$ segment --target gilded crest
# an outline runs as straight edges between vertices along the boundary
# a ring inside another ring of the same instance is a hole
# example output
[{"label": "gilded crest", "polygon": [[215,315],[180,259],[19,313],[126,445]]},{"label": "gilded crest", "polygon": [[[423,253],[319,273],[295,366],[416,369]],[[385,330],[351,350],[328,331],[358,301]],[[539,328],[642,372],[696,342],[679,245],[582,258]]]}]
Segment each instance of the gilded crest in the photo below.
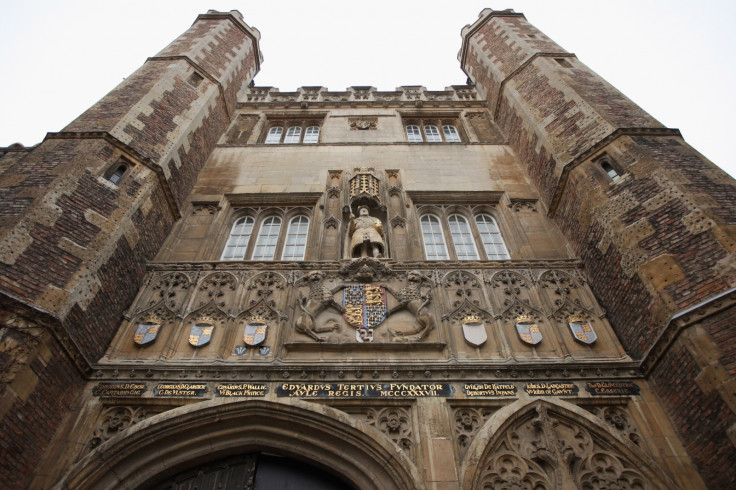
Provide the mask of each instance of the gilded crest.
[{"label": "gilded crest", "polygon": [[256,346],[262,343],[266,337],[268,326],[265,318],[259,316],[255,316],[250,319],[249,323],[245,326],[243,339],[246,345],[252,346]]},{"label": "gilded crest", "polygon": [[214,328],[214,320],[208,318],[204,318],[195,323],[191,328],[189,338],[189,343],[194,347],[204,346],[210,342]]},{"label": "gilded crest", "polygon": [[572,316],[568,318],[568,323],[575,339],[586,344],[592,344],[597,340],[597,336],[590,323],[588,320],[581,316]]},{"label": "gilded crest", "polygon": [[536,345],[542,341],[542,334],[537,324],[531,316],[523,315],[516,318],[516,329],[520,339],[524,342],[531,345]]},{"label": "gilded crest", "polygon": [[154,341],[162,325],[160,320],[154,317],[150,317],[138,324],[134,337],[134,342],[139,345],[145,345]]},{"label": "gilded crest", "polygon": [[372,342],[373,338],[373,328],[380,324],[386,319],[387,309],[386,291],[384,287],[370,284],[358,284],[345,287],[343,294],[343,303],[344,311],[343,316],[347,323],[356,328],[356,340],[359,342]]},{"label": "gilded crest", "polygon": [[483,345],[488,340],[485,324],[481,318],[475,315],[469,315],[462,319],[462,326],[463,334],[466,341],[472,345],[477,346]]}]

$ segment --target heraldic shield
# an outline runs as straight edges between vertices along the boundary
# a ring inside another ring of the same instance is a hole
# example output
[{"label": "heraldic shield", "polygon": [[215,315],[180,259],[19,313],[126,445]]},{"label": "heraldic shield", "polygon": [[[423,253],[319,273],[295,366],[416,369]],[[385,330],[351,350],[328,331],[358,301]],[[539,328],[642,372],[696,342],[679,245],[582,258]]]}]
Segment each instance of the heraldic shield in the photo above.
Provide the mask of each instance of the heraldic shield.
[{"label": "heraldic shield", "polygon": [[191,327],[189,338],[189,343],[194,347],[199,347],[207,344],[211,339],[214,328],[212,324],[203,322],[199,322]]},{"label": "heraldic shield", "polygon": [[134,335],[134,342],[139,345],[144,345],[154,341],[161,327],[160,321],[154,320],[147,320],[139,324]]},{"label": "heraldic shield", "polygon": [[253,317],[247,325],[245,326],[243,339],[245,344],[251,346],[255,346],[260,344],[265,340],[268,326],[266,320],[261,317]]},{"label": "heraldic shield", "polygon": [[597,340],[597,336],[589,321],[582,317],[570,316],[568,320],[570,328],[574,336],[577,340],[586,344],[592,344]]},{"label": "heraldic shield", "polygon": [[520,338],[522,341],[531,345],[536,345],[542,341],[542,335],[536,322],[529,316],[524,315],[516,318],[516,329]]},{"label": "heraldic shield", "polygon": [[472,345],[479,346],[483,345],[488,340],[485,324],[478,316],[473,315],[467,316],[462,320],[462,326],[463,334],[467,342]]},{"label": "heraldic shield", "polygon": [[381,323],[386,319],[387,309],[386,291],[384,287],[367,284],[358,284],[345,287],[343,294],[343,301],[344,311],[343,316],[347,323],[356,328],[356,340],[359,342],[372,342],[373,338],[373,328]]}]

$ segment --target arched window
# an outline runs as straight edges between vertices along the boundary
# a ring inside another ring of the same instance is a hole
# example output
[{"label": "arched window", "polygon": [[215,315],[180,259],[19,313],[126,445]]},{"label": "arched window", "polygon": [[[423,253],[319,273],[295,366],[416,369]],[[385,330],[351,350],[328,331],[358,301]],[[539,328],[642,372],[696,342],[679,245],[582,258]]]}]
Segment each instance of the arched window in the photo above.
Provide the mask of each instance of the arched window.
[{"label": "arched window", "polygon": [[253,253],[252,260],[273,260],[280,230],[281,222],[281,218],[272,216],[267,218],[262,222],[256,244]]},{"label": "arched window", "polygon": [[450,258],[444,241],[444,235],[440,221],[436,216],[428,214],[421,216],[420,221],[426,256],[427,260],[445,260]]},{"label": "arched window", "polygon": [[413,125],[407,125],[406,128],[407,137],[409,142],[423,142],[423,141],[419,126]]},{"label": "arched window", "polygon": [[448,216],[448,222],[453,243],[456,255],[458,260],[478,260],[479,258],[469,224],[465,218],[456,214]]},{"label": "arched window", "polygon": [[292,144],[300,142],[301,136],[302,128],[298,126],[293,126],[288,128],[284,141],[285,144]]},{"label": "arched window", "polygon": [[127,166],[123,164],[123,165],[118,166],[114,172],[108,177],[108,180],[112,183],[116,185],[118,184],[127,170]]},{"label": "arched window", "polygon": [[273,126],[269,131],[265,143],[268,144],[279,144],[281,140],[281,137],[283,133],[283,127],[277,126]]},{"label": "arched window", "polygon": [[253,229],[254,221],[253,217],[242,217],[235,222],[231,230],[230,235],[222,255],[221,260],[240,260],[244,259],[249,240]]},{"label": "arched window", "polygon": [[459,135],[455,126],[451,125],[443,125],[443,130],[446,142],[461,142]]},{"label": "arched window", "polygon": [[427,141],[430,142],[442,142],[442,139],[438,127],[434,125],[424,125],[424,129]]},{"label": "arched window", "polygon": [[300,215],[291,219],[287,232],[286,240],[282,256],[282,260],[297,261],[304,260],[309,224],[309,220],[307,216]]},{"label": "arched window", "polygon": [[490,215],[484,214],[480,214],[475,217],[476,223],[488,260],[505,260],[510,258],[505,244],[495,220]]},{"label": "arched window", "polygon": [[310,126],[306,128],[305,137],[304,135],[303,143],[308,144],[314,144],[318,143],[319,136],[320,130],[319,126]]}]

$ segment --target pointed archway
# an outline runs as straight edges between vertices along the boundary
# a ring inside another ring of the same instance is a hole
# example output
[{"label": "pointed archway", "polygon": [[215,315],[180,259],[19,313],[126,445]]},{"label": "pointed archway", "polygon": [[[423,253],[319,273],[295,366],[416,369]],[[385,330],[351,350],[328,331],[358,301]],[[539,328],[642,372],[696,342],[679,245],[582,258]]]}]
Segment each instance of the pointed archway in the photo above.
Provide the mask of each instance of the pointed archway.
[{"label": "pointed archway", "polygon": [[295,400],[285,403],[262,400],[249,400],[227,403],[216,399],[176,408],[140,422],[96,448],[75,464],[57,484],[56,488],[112,488],[129,489],[149,487],[199,465],[250,452],[267,452],[298,460],[332,472],[357,489],[376,490],[382,489],[411,490],[423,488],[417,469],[403,452],[378,430],[342,412],[326,406]]},{"label": "pointed archway", "polygon": [[462,488],[484,489],[505,488],[563,489],[614,488],[667,489],[677,488],[652,458],[630,441],[621,439],[606,429],[604,424],[593,415],[574,405],[558,400],[519,400],[495,413],[481,428],[468,449],[461,468]]}]

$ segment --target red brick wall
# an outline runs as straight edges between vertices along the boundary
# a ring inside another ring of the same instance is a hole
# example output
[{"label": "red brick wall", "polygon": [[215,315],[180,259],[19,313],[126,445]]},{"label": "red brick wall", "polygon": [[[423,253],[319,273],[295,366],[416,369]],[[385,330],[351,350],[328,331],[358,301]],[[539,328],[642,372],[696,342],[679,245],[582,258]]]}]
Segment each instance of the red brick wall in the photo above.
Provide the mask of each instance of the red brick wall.
[{"label": "red brick wall", "polygon": [[[237,97],[257,71],[257,47],[253,39],[227,15],[202,15],[180,39],[147,63],[56,136],[49,138],[21,159],[4,157],[0,188],[0,292],[11,305],[14,299],[54,316],[80,352],[91,364],[102,356],[140,286],[146,263],[155,256],[178,216],[175,207],[184,203],[201,169],[231,120]],[[37,355],[31,367],[40,380],[24,401],[15,403],[0,421],[4,436],[0,464],[0,487],[14,488],[25,487],[84,380],[84,374],[70,362],[54,339],[46,333],[45,347],[35,345],[37,350],[50,349],[50,356]],[[117,165],[125,157],[133,164],[117,187],[104,181],[105,170]],[[5,366],[22,366],[19,350],[0,357]],[[195,88],[188,80],[194,70],[205,69],[204,78]],[[166,177],[164,186],[159,175]]]},{"label": "red brick wall", "polygon": [[[728,430],[736,424],[736,415],[724,401],[720,392],[716,390],[705,393],[695,381],[701,370],[690,351],[678,339],[652,372],[651,380],[669,416],[673,422],[689,454],[699,469],[709,488],[723,489],[736,487],[736,449],[728,436]],[[733,322],[736,317],[736,310],[732,309],[718,314],[704,322],[707,330],[727,352],[720,362],[725,366],[733,367],[734,357]],[[729,346],[729,335],[722,335],[731,329],[731,341]]]},{"label": "red brick wall", "polygon": [[33,360],[22,368],[32,372],[31,377],[35,376],[37,380],[35,388],[25,400],[10,394],[5,383],[0,394],[5,402],[13,400],[7,411],[0,421],[0,488],[14,489],[19,488],[27,488],[41,458],[46,448],[66,413],[83,387],[83,381],[78,370],[49,334],[45,333],[41,338],[41,343],[35,346],[37,354]]},{"label": "red brick wall", "polygon": [[[556,222],[583,261],[592,288],[626,350],[634,358],[641,359],[655,343],[670,317],[736,285],[736,277],[725,261],[733,252],[733,228],[736,211],[736,183],[677,137],[665,135],[652,136],[650,130],[661,125],[573,57],[538,56],[522,67],[534,53],[562,51],[553,44],[531,44],[541,35],[521,17],[501,17],[486,19],[486,25],[472,33],[463,65],[497,115],[496,121],[545,202],[560,198],[552,212]],[[736,420],[719,392],[702,393],[695,380],[701,370],[686,348],[677,342],[662,358],[652,375],[653,383],[690,454],[712,488],[728,488],[736,484],[736,450],[725,432]],[[729,324],[712,323],[712,334],[726,354],[722,362],[734,376],[733,310]],[[605,151],[615,158],[626,178],[612,185],[590,159]],[[604,140],[618,128],[639,128],[639,134],[611,141]],[[670,261],[672,272],[654,269],[662,257]],[[577,165],[562,183],[563,168],[573,161]],[[584,161],[575,161],[603,142],[607,143]],[[501,98],[497,94],[503,82]]]}]

